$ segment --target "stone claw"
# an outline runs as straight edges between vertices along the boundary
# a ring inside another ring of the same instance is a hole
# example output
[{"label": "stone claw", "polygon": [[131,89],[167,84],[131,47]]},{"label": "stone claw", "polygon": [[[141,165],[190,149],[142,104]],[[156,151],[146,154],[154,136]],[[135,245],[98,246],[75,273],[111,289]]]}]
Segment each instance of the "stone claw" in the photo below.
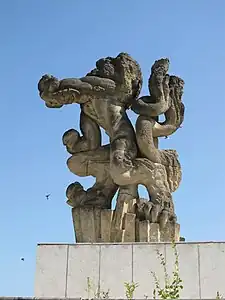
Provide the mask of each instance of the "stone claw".
[{"label": "stone claw", "polygon": [[151,210],[151,222],[153,223],[157,223],[158,221],[158,217],[161,211],[161,209],[160,205],[155,204],[155,206],[154,204]]},{"label": "stone claw", "polygon": [[161,229],[164,229],[169,219],[169,212],[167,210],[163,209],[160,214],[159,217],[159,224]]}]

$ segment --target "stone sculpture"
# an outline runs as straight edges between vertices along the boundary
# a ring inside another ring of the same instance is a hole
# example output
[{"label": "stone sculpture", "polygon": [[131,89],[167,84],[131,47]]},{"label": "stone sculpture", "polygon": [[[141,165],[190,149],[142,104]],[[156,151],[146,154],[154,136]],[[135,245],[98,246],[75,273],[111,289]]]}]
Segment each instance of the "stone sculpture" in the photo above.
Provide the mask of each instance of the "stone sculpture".
[{"label": "stone sculpture", "polygon": [[[184,106],[182,99],[184,81],[178,77],[168,75],[169,59],[156,60],[152,67],[149,82],[149,96],[139,97],[142,86],[142,74],[139,64],[126,53],[120,53],[116,58],[108,57],[100,59],[96,62],[96,67],[83,78],[70,78],[60,80],[50,75],[45,75],[39,80],[38,87],[39,93],[48,108],[59,108],[65,105],[75,103],[80,104],[80,129],[82,136],[76,129],[71,129],[65,132],[62,139],[67,150],[71,155],[67,162],[67,166],[71,172],[79,176],[92,176],[96,178],[95,184],[86,191],[79,182],[71,183],[68,187],[66,193],[68,199],[67,203],[73,207],[73,215],[77,240],[81,242],[116,241],[157,241],[179,239],[179,226],[176,222],[176,217],[171,193],[177,189],[181,180],[181,168],[176,150],[158,150],[158,138],[171,135],[180,127],[184,119]],[[138,193],[138,184],[144,185],[148,191],[150,199],[140,199]],[[134,130],[133,126],[126,113],[129,108],[138,115]],[[102,146],[100,127],[104,129],[109,138],[110,144]],[[116,210],[111,212],[111,202],[117,191],[118,192]],[[165,122],[159,122],[159,116],[164,114]]]}]

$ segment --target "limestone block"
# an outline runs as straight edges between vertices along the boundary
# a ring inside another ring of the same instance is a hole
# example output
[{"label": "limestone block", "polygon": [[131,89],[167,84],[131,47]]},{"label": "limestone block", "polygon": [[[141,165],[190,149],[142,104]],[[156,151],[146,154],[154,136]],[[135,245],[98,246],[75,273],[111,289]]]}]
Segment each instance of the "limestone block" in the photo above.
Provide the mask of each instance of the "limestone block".
[{"label": "limestone block", "polygon": [[157,223],[150,223],[149,239],[150,242],[160,242],[160,235],[159,224]]},{"label": "limestone block", "polygon": [[86,242],[95,242],[97,239],[95,229],[95,223],[93,209],[85,208],[83,208],[79,210],[81,211],[80,212],[81,228],[83,239]]},{"label": "limestone block", "polygon": [[111,234],[111,226],[113,214],[113,211],[111,210],[101,210],[101,242],[110,242]]},{"label": "limestone block", "polygon": [[136,215],[132,213],[126,213],[124,216],[124,231],[125,229],[124,236],[124,242],[135,242],[135,225]]},{"label": "limestone block", "polygon": [[140,223],[139,219],[136,218],[135,223],[135,240],[136,242],[140,242],[139,227],[139,223]]},{"label": "limestone block", "polygon": [[180,224],[176,223],[175,225],[174,234],[174,240],[175,242],[179,242],[180,240]]},{"label": "limestone block", "polygon": [[94,222],[95,236],[95,242],[101,242],[101,226],[102,228],[101,223],[101,210],[96,208],[94,208],[93,211]]},{"label": "limestone block", "polygon": [[80,213],[80,209],[78,208],[72,208],[72,215],[74,230],[76,238],[76,242],[79,243],[83,242],[83,239],[81,227]]},{"label": "limestone block", "polygon": [[149,242],[150,236],[149,237],[150,233],[150,222],[147,220],[139,222],[139,236],[140,242]]},{"label": "limestone block", "polygon": [[96,208],[73,208],[72,212],[74,228],[76,236],[76,241],[79,243],[86,242],[84,243],[93,242],[137,242],[164,242],[179,241],[180,237],[180,225],[169,222],[166,224],[165,228],[161,229],[159,223],[150,223],[150,221],[139,221],[136,217],[135,211],[136,203],[135,199],[128,200],[130,201],[117,203],[117,207],[116,210],[105,209],[101,210]]},{"label": "limestone block", "polygon": [[118,196],[116,207],[113,213],[113,216],[111,230],[111,242],[121,242],[120,237],[122,240],[124,235],[123,228],[123,222],[125,213],[127,213],[128,209],[128,201],[126,201],[126,194],[120,194],[119,198]]},{"label": "limestone block", "polygon": [[122,229],[123,223],[123,219],[124,215],[127,211],[128,207],[128,203],[125,201],[121,201],[116,203],[116,209],[114,211],[112,224],[112,228],[115,229]]},{"label": "limestone block", "polygon": [[100,242],[101,236],[101,212],[99,209],[87,208],[73,208],[72,211],[72,215],[73,219],[74,229],[76,237],[76,240],[78,243],[83,242]]},{"label": "limestone block", "polygon": [[159,242],[160,240],[159,224],[157,223],[150,223],[150,221],[147,220],[139,222],[139,236],[140,242]]},{"label": "limestone block", "polygon": [[124,242],[124,240],[125,230],[121,229],[113,229],[115,230],[111,231],[111,242],[120,243]]},{"label": "limestone block", "polygon": [[178,242],[180,239],[180,225],[176,223],[175,224],[173,223],[168,222],[164,229],[160,230],[160,241],[163,242],[170,242],[174,240],[174,241]]}]

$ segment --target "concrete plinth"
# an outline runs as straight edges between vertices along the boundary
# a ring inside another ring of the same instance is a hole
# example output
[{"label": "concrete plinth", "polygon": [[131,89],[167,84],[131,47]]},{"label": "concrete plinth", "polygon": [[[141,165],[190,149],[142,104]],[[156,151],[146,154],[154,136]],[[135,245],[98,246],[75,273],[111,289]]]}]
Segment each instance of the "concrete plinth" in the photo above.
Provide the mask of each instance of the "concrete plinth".
[{"label": "concrete plinth", "polygon": [[[90,300],[89,298],[85,299],[75,298],[77,299],[73,298],[62,298],[64,299],[56,298],[50,298],[52,297],[46,298],[42,298],[26,297],[0,297],[0,300]],[[108,298],[95,298],[95,300],[101,300],[103,299],[114,300],[116,299]],[[136,300],[146,300],[146,298],[142,299],[133,299]],[[127,298],[123,298],[125,299],[119,299],[122,300],[127,300]],[[207,299],[210,300],[217,300],[214,298],[212,299]],[[191,299],[185,299],[188,300],[193,300]],[[154,299],[157,300],[161,300],[159,299]],[[93,300],[92,298],[91,300]]]},{"label": "concrete plinth", "polygon": [[[64,245],[42,244],[37,246],[37,258],[35,288],[35,297],[68,298],[92,298],[100,292],[109,292],[109,298],[116,299],[120,298],[125,298],[125,293],[124,282],[137,282],[139,285],[135,292],[134,299],[142,299],[146,296],[151,300],[154,287],[154,281],[151,274],[151,271],[155,272],[163,286],[164,280],[163,269],[158,258],[156,253],[157,249],[165,256],[168,274],[172,275],[175,259],[173,250],[170,243],[124,243],[122,244],[84,244]],[[184,288],[181,294],[181,299],[215,299],[217,291],[221,294],[225,296],[225,281],[224,277],[225,257],[225,242],[216,243],[210,242],[208,243],[177,243],[177,248],[179,256],[180,268],[180,276],[183,281]]]}]

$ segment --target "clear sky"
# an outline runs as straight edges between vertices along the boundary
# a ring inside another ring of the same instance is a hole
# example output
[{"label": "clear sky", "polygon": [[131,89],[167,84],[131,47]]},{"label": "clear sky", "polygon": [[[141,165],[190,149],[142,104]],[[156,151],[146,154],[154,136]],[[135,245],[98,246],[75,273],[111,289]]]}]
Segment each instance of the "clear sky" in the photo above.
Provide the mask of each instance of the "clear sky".
[{"label": "clear sky", "polygon": [[[184,126],[169,139],[160,141],[161,148],[177,148],[183,169],[183,182],[174,197],[178,219],[181,224],[181,232],[187,241],[212,241],[225,240],[225,159],[224,127],[225,95],[224,79],[225,59],[225,0],[212,1],[198,0],[183,1],[117,0],[111,1],[41,0],[37,1],[25,0],[2,0],[0,14],[0,26],[1,46],[0,51],[1,81],[1,143],[0,236],[1,240],[0,271],[0,295],[11,296],[32,296],[35,267],[36,244],[42,242],[51,242],[74,243],[70,209],[65,203],[65,190],[68,184],[80,179],[69,172],[66,166],[67,154],[61,142],[61,136],[67,129],[79,126],[79,106],[75,105],[56,110],[46,108],[38,95],[37,86],[38,81],[43,74],[49,73],[61,78],[82,76],[92,69],[97,59],[106,56],[115,56],[120,52],[128,52],[140,63],[144,78],[143,94],[148,94],[147,83],[152,62],[162,57],[168,57],[171,62],[170,73],[178,75],[185,80],[184,101],[186,108]],[[92,184],[93,178],[83,178],[79,180],[86,188]],[[45,197],[46,193],[52,193],[48,202]],[[135,115],[130,114],[134,122]],[[19,259],[25,257],[24,262]]]}]

